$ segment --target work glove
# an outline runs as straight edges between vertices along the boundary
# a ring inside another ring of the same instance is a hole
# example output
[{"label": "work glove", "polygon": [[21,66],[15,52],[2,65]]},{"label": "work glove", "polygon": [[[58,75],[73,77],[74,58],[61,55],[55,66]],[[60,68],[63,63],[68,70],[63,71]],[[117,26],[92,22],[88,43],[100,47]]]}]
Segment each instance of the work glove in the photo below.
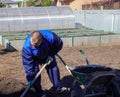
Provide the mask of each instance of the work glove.
[{"label": "work glove", "polygon": [[31,86],[32,80],[30,81],[28,81],[28,86]]},{"label": "work glove", "polygon": [[50,60],[52,63],[53,59],[51,56],[50,56],[48,56],[46,60],[46,62],[47,64]]}]

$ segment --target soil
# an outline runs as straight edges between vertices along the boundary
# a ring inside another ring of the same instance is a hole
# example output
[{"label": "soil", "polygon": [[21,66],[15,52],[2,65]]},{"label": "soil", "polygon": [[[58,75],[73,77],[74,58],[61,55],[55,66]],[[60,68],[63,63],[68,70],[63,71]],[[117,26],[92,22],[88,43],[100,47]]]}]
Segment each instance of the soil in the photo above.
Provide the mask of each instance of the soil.
[{"label": "soil", "polygon": [[[25,89],[27,85],[27,84],[23,67],[21,57],[21,52],[17,51],[10,52],[10,51],[5,50],[3,46],[0,46],[0,97],[19,97],[20,95]],[[98,64],[108,66],[114,68],[120,69],[120,45],[115,45],[113,46],[109,45],[111,46],[106,46],[88,47],[73,47],[63,48],[60,52],[60,54],[68,65],[71,67],[77,66],[86,65],[84,57],[79,53],[80,48],[81,49],[85,51],[88,57],[90,64]],[[70,74],[65,67],[57,57],[57,59],[58,65],[60,70],[61,80],[61,82],[64,86],[69,87],[70,87],[73,80],[74,80],[72,76]],[[45,90],[47,90],[52,87],[52,85],[45,70],[43,70],[42,75],[42,82],[41,80],[42,88]],[[31,89],[27,94],[25,97],[37,97],[33,89]],[[56,97],[68,97],[69,93],[67,91],[66,93],[58,95],[55,96]],[[55,97],[53,96],[51,96],[51,97]]]}]

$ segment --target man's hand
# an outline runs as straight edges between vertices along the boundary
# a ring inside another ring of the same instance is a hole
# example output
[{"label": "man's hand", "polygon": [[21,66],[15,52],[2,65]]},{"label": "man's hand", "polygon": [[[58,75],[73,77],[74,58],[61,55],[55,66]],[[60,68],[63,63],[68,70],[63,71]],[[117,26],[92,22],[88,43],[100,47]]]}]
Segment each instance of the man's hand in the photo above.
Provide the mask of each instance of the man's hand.
[{"label": "man's hand", "polygon": [[30,81],[28,81],[28,86],[31,86],[32,80]]},{"label": "man's hand", "polygon": [[46,62],[47,64],[50,60],[52,63],[53,59],[51,56],[50,56],[48,56],[46,60]]}]

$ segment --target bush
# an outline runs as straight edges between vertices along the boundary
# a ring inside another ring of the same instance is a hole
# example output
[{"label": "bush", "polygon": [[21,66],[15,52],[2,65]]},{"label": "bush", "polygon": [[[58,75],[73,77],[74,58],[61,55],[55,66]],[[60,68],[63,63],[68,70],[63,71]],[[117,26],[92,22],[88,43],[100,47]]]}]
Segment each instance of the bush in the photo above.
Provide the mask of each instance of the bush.
[{"label": "bush", "polygon": [[6,5],[1,2],[0,3],[0,7],[6,7]]}]

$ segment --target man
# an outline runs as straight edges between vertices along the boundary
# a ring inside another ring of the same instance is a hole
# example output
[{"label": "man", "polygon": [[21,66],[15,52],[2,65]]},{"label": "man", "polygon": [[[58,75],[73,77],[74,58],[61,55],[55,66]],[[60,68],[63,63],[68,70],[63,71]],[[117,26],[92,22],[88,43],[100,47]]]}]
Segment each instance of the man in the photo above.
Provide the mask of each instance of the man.
[{"label": "man", "polygon": [[[41,30],[39,31],[35,31],[31,34],[28,35],[24,43],[24,45],[22,51],[22,56],[23,64],[25,71],[27,80],[29,85],[30,83],[34,78],[37,73],[38,73],[39,69],[39,64],[43,64],[47,61],[46,60],[53,58],[53,60],[46,68],[48,74],[51,82],[52,82],[53,86],[53,89],[55,93],[60,92],[66,88],[61,87],[60,82],[60,78],[59,69],[58,69],[56,61],[55,56],[62,48],[63,44],[62,40],[56,34],[49,30]],[[41,82],[41,77],[39,77],[36,81],[33,86],[35,90],[39,97],[46,97],[45,93],[44,92],[41,87],[40,80]]]}]

